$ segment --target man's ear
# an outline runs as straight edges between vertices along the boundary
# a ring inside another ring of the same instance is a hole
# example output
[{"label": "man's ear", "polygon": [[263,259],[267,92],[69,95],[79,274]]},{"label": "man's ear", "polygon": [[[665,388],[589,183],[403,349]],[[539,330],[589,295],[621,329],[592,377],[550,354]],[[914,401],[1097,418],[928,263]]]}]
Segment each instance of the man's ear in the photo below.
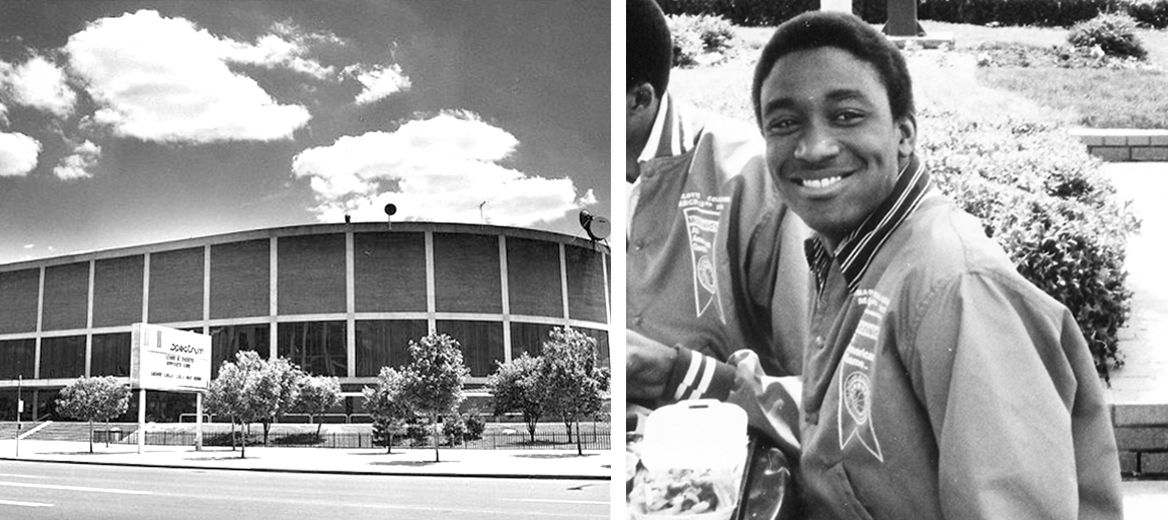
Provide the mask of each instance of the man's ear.
[{"label": "man's ear", "polygon": [[657,96],[654,87],[650,84],[646,82],[641,82],[628,89],[627,94],[628,112],[636,112],[650,108]]},{"label": "man's ear", "polygon": [[915,151],[917,132],[917,127],[915,117],[910,114],[898,120],[896,125],[899,136],[897,145],[898,157],[902,158],[906,158],[912,155]]}]

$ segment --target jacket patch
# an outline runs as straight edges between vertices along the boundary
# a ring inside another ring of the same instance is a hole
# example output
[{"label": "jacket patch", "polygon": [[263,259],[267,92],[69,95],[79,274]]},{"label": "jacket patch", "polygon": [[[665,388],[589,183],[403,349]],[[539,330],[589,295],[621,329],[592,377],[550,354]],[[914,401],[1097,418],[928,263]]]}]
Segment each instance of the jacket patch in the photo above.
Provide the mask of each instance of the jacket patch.
[{"label": "jacket patch", "polygon": [[874,389],[872,383],[875,372],[877,342],[882,322],[889,303],[888,298],[868,289],[861,289],[856,294],[857,303],[864,309],[855,331],[841,360],[839,378],[839,409],[837,414],[840,448],[842,452],[854,439],[878,460],[883,462],[883,456],[871,413]]},{"label": "jacket patch", "polygon": [[725,314],[718,296],[717,262],[715,245],[721,216],[725,207],[729,206],[729,197],[702,197],[697,193],[686,193],[681,196],[679,206],[682,210],[685,220],[691,253],[695,309],[696,317],[703,317],[711,308],[715,310],[716,316],[722,323],[726,323]]}]

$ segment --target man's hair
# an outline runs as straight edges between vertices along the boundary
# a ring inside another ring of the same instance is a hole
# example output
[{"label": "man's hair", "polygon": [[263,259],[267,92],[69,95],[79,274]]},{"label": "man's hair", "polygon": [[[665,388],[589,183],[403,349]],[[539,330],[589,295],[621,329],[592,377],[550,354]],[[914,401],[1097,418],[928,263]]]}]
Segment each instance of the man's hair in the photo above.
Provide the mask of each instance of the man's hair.
[{"label": "man's hair", "polygon": [[911,80],[904,58],[894,44],[878,31],[855,16],[847,13],[816,11],[802,14],[780,25],[763,50],[755,70],[752,88],[752,98],[757,122],[762,126],[761,87],[779,59],[789,53],[826,47],[836,47],[873,66],[887,92],[893,120],[915,116]]},{"label": "man's hair", "polygon": [[654,0],[627,0],[626,33],[626,58],[627,78],[626,89],[646,81],[655,89],[658,96],[662,96],[668,84],[672,60],[673,44],[664,13]]}]

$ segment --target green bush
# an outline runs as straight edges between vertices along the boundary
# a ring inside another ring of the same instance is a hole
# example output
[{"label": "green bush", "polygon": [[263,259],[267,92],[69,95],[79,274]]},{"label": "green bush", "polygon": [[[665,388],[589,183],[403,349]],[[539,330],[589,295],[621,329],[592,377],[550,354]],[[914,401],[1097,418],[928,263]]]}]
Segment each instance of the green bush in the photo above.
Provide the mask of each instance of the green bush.
[{"label": "green bush", "polygon": [[1132,0],[1125,4],[1125,11],[1135,19],[1139,24],[1160,29],[1168,27],[1168,0]]},{"label": "green bush", "polygon": [[[1027,26],[1067,27],[1105,13],[1126,12],[1141,24],[1157,28],[1168,27],[1168,0],[922,0],[918,5],[919,19],[982,25],[994,23],[1011,26]],[[678,14],[701,14],[720,15],[736,24],[746,26],[772,26],[777,25],[801,13],[819,8],[819,0],[776,1],[772,0],[658,0],[665,13]],[[852,12],[871,23],[885,23],[887,19],[887,0],[852,0]]]},{"label": "green bush", "polygon": [[737,25],[748,26],[775,26],[801,13],[818,9],[820,0],[793,0],[787,1],[765,0],[657,0],[666,14],[719,15]]},{"label": "green bush", "polygon": [[673,66],[691,66],[698,63],[698,57],[704,53],[724,53],[731,48],[734,35],[734,30],[732,24],[722,16],[701,14],[694,15],[686,14],[667,15],[667,23],[673,38]]},{"label": "green bush", "polygon": [[[1121,11],[1125,0],[927,0],[919,4],[918,12],[919,18],[941,21],[982,25],[993,23],[1014,26],[1028,25],[1065,27],[1081,21],[1090,19],[1102,13]],[[874,3],[879,0],[867,0]]]},{"label": "green bush", "polygon": [[463,442],[481,439],[484,432],[486,424],[480,412],[476,408],[465,413],[445,416],[443,420],[442,431],[447,446],[454,446]]},{"label": "green bush", "polygon": [[1124,14],[1102,14],[1090,20],[1078,23],[1072,27],[1068,35],[1068,42],[1078,48],[1090,48],[1098,45],[1106,55],[1124,57],[1134,57],[1140,59],[1146,57],[1147,52],[1135,34],[1135,21],[1131,16]]},{"label": "green bush", "polygon": [[1131,292],[1127,287],[1124,266],[1127,235],[1138,229],[1139,224],[1126,205],[1120,202],[1110,181],[1099,172],[1100,161],[1088,155],[1083,146],[1059,126],[1012,120],[973,121],[950,114],[922,114],[921,152],[927,158],[940,189],[982,221],[988,235],[999,241],[1022,275],[1070,309],[1088,341],[1099,374],[1108,381],[1111,368],[1123,364],[1117,348],[1117,332],[1129,315]]}]

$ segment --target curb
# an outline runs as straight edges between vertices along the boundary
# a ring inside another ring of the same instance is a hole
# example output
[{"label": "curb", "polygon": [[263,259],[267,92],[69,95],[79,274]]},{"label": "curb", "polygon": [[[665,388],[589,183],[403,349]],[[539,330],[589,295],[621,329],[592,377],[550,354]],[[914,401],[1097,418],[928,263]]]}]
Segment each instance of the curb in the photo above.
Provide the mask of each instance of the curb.
[{"label": "curb", "polygon": [[320,474],[364,476],[387,476],[465,478],[543,480],[594,480],[599,481],[612,480],[612,476],[548,474],[477,474],[442,472],[385,472],[350,470],[324,470],[272,468],[250,468],[160,464],[107,462],[4,457],[0,457],[0,461],[6,461],[103,466],[116,466],[146,468],[185,469],[262,472],[271,473]]}]

